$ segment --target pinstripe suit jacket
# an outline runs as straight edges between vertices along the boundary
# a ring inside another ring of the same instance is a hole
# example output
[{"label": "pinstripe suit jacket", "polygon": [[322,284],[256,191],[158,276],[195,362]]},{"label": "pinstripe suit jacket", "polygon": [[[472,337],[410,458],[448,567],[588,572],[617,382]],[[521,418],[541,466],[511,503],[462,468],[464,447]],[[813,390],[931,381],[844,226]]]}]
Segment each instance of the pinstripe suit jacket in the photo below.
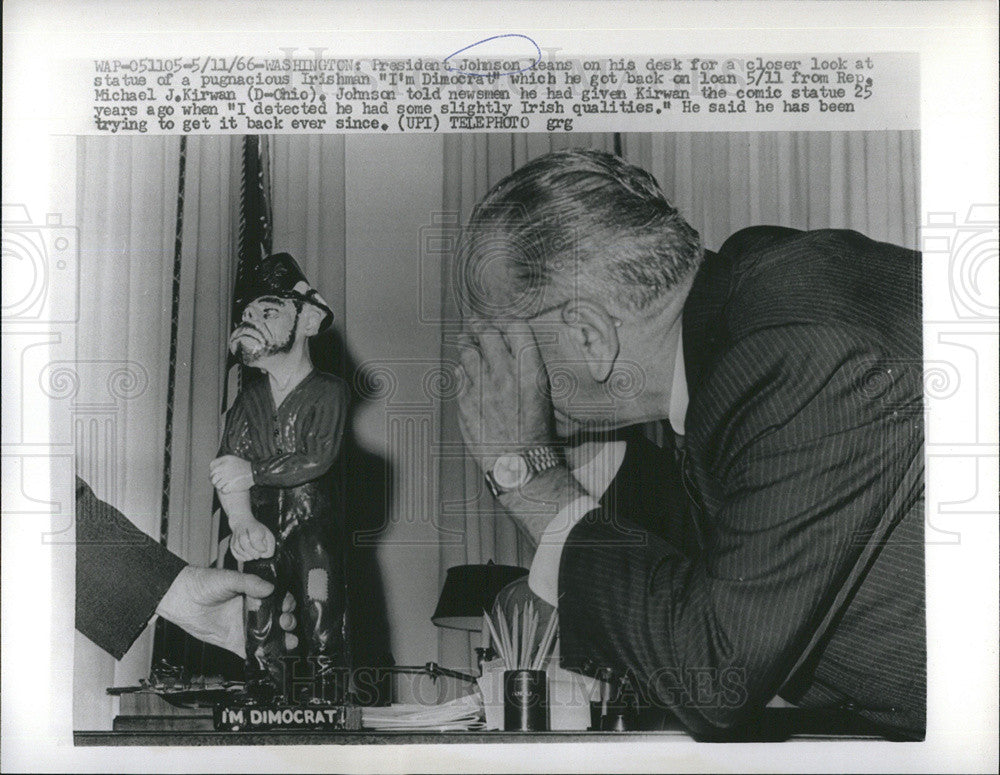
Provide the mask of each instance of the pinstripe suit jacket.
[{"label": "pinstripe suit jacket", "polygon": [[121,659],[148,623],[160,601],[186,563],[136,527],[116,509],[97,498],[89,486],[79,477],[76,481],[76,629],[117,659]]},{"label": "pinstripe suit jacket", "polygon": [[[684,307],[685,359],[691,400],[686,418],[685,477],[694,496],[699,548],[683,550],[634,524],[608,500],[574,527],[561,557],[559,586],[562,652],[569,666],[604,665],[631,670],[647,691],[694,730],[708,733],[749,725],[775,693],[803,707],[846,707],[901,737],[923,738],[925,723],[925,659],[922,478],[901,502],[897,495],[911,462],[923,453],[920,255],[846,231],[804,231],[762,226],[737,233],[715,254],[707,255]],[[892,502],[900,520],[864,567],[845,602],[837,597]]]}]

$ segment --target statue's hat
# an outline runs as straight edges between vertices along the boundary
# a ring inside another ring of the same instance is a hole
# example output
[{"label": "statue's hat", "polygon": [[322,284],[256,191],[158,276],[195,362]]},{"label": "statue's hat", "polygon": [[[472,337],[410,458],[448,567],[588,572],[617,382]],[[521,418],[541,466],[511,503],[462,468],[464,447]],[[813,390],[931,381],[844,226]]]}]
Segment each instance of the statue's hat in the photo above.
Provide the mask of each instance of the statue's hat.
[{"label": "statue's hat", "polygon": [[300,268],[292,256],[287,253],[277,253],[264,258],[237,291],[234,303],[237,314],[241,314],[247,305],[257,299],[266,296],[297,300],[314,305],[325,313],[318,331],[325,331],[331,324],[334,318],[332,310],[316,289],[309,284]]}]

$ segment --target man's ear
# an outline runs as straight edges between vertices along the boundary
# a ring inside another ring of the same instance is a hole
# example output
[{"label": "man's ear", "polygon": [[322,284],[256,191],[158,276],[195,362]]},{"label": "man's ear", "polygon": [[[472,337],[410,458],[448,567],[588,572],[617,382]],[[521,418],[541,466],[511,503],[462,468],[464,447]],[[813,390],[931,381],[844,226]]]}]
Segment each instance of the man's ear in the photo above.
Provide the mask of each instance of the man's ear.
[{"label": "man's ear", "polygon": [[620,350],[620,346],[615,319],[598,303],[586,300],[579,300],[572,302],[563,308],[563,321],[569,328],[572,343],[590,372],[594,380],[600,383],[605,382],[611,374]]},{"label": "man's ear", "polygon": [[311,337],[317,334],[324,318],[325,313],[313,304],[305,303],[300,314],[300,327],[302,332],[305,337]]}]

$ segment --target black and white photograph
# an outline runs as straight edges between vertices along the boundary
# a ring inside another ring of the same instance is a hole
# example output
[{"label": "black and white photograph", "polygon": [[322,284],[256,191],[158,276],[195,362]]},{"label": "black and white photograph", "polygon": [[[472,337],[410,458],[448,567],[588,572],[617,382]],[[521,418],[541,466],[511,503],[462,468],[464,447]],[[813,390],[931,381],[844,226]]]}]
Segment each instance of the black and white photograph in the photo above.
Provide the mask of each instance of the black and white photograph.
[{"label": "black and white photograph", "polygon": [[[238,57],[151,60],[157,80],[115,59],[87,61],[92,129],[53,133],[49,210],[4,185],[4,296],[4,677],[16,672],[32,629],[59,645],[42,686],[59,695],[60,745],[88,771],[191,769],[183,750],[196,745],[219,767],[298,770],[422,771],[460,767],[525,771],[656,770],[818,771],[925,770],[969,736],[959,768],[978,771],[996,759],[995,665],[996,579],[979,581],[996,528],[995,489],[996,202],[975,193],[946,213],[925,185],[941,168],[939,129],[921,124],[916,55],[835,55],[800,41],[793,54],[740,58],[707,43],[694,55],[573,56],[520,29],[461,36],[438,70],[415,58],[328,59],[333,75],[302,75],[303,92],[264,91],[282,69]],[[19,547],[49,556],[50,621],[29,624],[9,600],[33,594],[7,567]],[[950,614],[972,628],[959,644],[939,614],[958,585],[984,584],[975,609]],[[982,696],[940,687],[966,657]],[[4,692],[5,725],[42,708],[42,689],[31,703]],[[516,52],[504,60],[478,53],[496,38]],[[891,98],[883,73],[905,73]],[[870,96],[887,118],[864,115]]]},{"label": "black and white photograph", "polygon": [[[537,731],[671,728],[698,736],[769,737],[803,731],[921,739],[925,715],[920,268],[915,236],[918,136],[911,132],[834,132],[563,135],[83,138],[78,149],[79,270],[90,292],[80,295],[77,366],[48,373],[55,411],[66,408],[76,433],[77,622],[79,663],[104,671],[75,671],[78,730],[100,728],[126,652],[141,651],[147,691],[116,690],[120,705],[113,726],[156,730],[178,693],[206,709],[190,727],[211,726],[211,701],[225,694],[269,708],[266,698],[370,704],[453,702],[462,716],[489,670],[549,669],[553,703]],[[79,411],[87,389],[124,393],[119,413]],[[594,679],[577,681],[537,647],[554,616],[560,660]],[[494,639],[483,609],[515,630]],[[162,540],[128,541],[136,522]],[[162,617],[141,644],[133,643],[155,611]],[[258,601],[240,611],[224,595]],[[468,717],[467,729],[485,729],[485,718]]]}]

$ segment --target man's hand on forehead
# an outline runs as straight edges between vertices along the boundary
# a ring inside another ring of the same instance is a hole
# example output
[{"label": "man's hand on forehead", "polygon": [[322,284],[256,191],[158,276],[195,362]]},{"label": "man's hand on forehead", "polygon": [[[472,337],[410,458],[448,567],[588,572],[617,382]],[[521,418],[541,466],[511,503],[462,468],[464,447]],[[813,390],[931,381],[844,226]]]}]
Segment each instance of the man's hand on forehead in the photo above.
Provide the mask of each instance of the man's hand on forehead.
[{"label": "man's hand on forehead", "polygon": [[489,337],[499,338],[509,354],[516,354],[520,348],[535,345],[531,329],[526,320],[513,317],[494,317],[490,318],[474,316],[468,316],[463,319],[463,333],[468,343],[474,344],[479,348],[480,338],[485,339]]},{"label": "man's hand on forehead", "polygon": [[497,456],[509,452],[517,452],[529,447],[550,445],[552,441],[552,405],[546,394],[547,379],[535,340],[526,326],[511,324],[502,329],[494,325],[472,321],[459,340],[459,366],[456,373],[463,386],[458,398],[459,424],[470,452],[484,470],[490,469]]}]

